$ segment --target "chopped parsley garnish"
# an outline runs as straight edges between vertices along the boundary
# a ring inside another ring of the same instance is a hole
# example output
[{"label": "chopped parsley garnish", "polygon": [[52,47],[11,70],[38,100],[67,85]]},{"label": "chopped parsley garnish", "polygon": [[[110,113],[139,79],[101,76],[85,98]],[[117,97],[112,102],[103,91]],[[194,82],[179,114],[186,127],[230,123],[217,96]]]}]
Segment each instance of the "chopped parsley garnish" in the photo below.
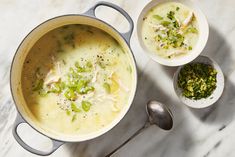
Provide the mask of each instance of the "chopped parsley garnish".
[{"label": "chopped parsley garnish", "polygon": [[167,13],[167,17],[171,20],[175,20],[175,15],[174,17],[175,13],[174,11],[171,11]]},{"label": "chopped parsley garnish", "polygon": [[192,63],[184,66],[181,70],[178,77],[178,85],[182,90],[182,95],[188,98],[196,100],[209,97],[213,92],[216,88],[216,84],[217,80],[216,78],[217,72],[212,66],[206,64],[200,63]]}]

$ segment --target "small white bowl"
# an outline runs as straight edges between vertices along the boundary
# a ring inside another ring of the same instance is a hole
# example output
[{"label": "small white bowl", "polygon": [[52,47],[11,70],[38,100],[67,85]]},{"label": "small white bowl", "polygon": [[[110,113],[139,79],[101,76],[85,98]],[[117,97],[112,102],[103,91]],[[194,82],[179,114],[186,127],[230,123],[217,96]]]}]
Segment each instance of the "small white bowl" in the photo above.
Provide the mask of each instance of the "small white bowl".
[{"label": "small white bowl", "polygon": [[179,67],[175,73],[174,75],[173,82],[174,89],[176,94],[179,98],[181,102],[182,102],[188,106],[194,108],[203,108],[208,107],[213,104],[219,99],[223,92],[224,86],[224,76],[222,71],[218,64],[213,60],[205,56],[200,56],[193,61],[190,63],[202,63],[210,65],[217,71],[217,75],[216,77],[217,81],[216,88],[210,96],[206,98],[198,99],[200,100],[195,100],[187,98],[182,95],[182,89],[178,87],[178,76],[180,71],[184,66]]},{"label": "small white bowl", "polygon": [[[145,53],[149,56],[155,61],[163,65],[170,66],[178,66],[183,65],[190,62],[200,55],[200,54],[204,48],[207,42],[209,33],[209,28],[207,20],[205,16],[199,8],[198,5],[190,0],[153,0],[145,6],[139,16],[137,24],[137,31],[139,42]],[[181,57],[171,58],[173,59],[164,58],[156,54],[156,52],[151,52],[145,45],[142,39],[142,31],[143,19],[150,10],[151,9],[157,5],[161,3],[165,3],[166,2],[178,2],[189,7],[194,13],[194,15],[198,21],[199,27],[199,38],[197,43],[191,52]]]}]

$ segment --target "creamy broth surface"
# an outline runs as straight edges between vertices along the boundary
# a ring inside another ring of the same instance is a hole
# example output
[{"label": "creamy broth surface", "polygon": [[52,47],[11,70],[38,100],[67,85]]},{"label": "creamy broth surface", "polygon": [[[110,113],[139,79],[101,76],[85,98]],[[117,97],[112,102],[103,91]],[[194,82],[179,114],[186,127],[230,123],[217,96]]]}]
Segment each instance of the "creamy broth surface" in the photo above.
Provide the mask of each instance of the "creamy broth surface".
[{"label": "creamy broth surface", "polygon": [[43,128],[66,134],[87,134],[102,129],[112,122],[119,114],[125,105],[128,105],[131,93],[134,88],[133,83],[134,76],[133,66],[129,52],[125,52],[118,42],[108,34],[101,30],[94,27],[83,25],[67,25],[49,32],[40,39],[31,49],[25,61],[22,74],[22,90],[28,107],[36,119],[42,126]]},{"label": "creamy broth surface", "polygon": [[199,32],[198,27],[198,22],[192,10],[186,6],[180,3],[174,2],[167,2],[165,3],[161,3],[152,8],[143,18],[142,33],[142,39],[147,49],[164,58],[168,58],[170,59],[176,57],[180,57],[189,53],[193,50],[197,43],[198,39]]}]

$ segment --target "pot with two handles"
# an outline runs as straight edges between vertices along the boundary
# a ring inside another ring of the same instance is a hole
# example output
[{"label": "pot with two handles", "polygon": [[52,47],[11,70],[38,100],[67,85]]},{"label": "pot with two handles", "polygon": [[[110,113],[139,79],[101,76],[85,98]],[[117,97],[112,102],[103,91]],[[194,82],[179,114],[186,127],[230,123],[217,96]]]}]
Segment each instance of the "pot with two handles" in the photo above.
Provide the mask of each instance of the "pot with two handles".
[{"label": "pot with two handles", "polygon": [[[32,153],[45,156],[49,155],[59,148],[62,145],[67,142],[79,142],[84,141],[95,138],[107,132],[120,122],[119,121],[125,116],[131,105],[134,98],[135,93],[137,84],[137,72],[136,65],[134,57],[130,48],[130,38],[133,31],[133,22],[131,18],[123,9],[116,5],[106,2],[98,2],[86,12],[83,14],[79,14],[65,15],[53,18],[41,24],[31,31],[24,39],[18,48],[13,59],[11,68],[10,79],[10,83],[12,95],[16,107],[18,111],[17,117],[13,126],[13,134],[17,142],[24,148]],[[115,118],[111,124],[98,131],[88,135],[80,136],[72,135],[70,136],[59,133],[57,134],[47,131],[40,126],[40,122],[36,121],[29,110],[23,96],[21,80],[23,64],[27,55],[34,44],[44,35],[50,31],[62,26],[71,24],[79,24],[92,26],[102,30],[106,32],[118,41],[118,42],[125,51],[129,53],[131,57],[131,61],[134,66],[133,71],[135,76],[133,84],[135,85],[129,102],[121,111],[119,115]],[[38,150],[25,143],[17,133],[17,127],[22,123],[27,123],[34,129],[45,136],[46,136],[52,140],[52,147],[50,151],[46,151]],[[95,17],[95,11],[98,6],[104,6],[112,8],[116,10],[122,14],[126,18],[129,23],[130,27],[128,32],[124,33],[120,33],[114,28],[110,25],[103,21]]]}]

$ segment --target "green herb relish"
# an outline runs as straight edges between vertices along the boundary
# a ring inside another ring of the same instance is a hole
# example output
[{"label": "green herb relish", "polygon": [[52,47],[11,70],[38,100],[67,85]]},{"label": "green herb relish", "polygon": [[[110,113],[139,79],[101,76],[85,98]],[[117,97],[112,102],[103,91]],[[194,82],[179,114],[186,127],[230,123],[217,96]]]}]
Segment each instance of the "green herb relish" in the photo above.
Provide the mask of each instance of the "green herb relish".
[{"label": "green herb relish", "polygon": [[182,90],[182,95],[188,98],[196,100],[209,97],[216,88],[216,84],[217,80],[216,79],[217,71],[211,66],[206,64],[200,63],[192,63],[184,66],[180,71],[178,78],[178,85]]}]

